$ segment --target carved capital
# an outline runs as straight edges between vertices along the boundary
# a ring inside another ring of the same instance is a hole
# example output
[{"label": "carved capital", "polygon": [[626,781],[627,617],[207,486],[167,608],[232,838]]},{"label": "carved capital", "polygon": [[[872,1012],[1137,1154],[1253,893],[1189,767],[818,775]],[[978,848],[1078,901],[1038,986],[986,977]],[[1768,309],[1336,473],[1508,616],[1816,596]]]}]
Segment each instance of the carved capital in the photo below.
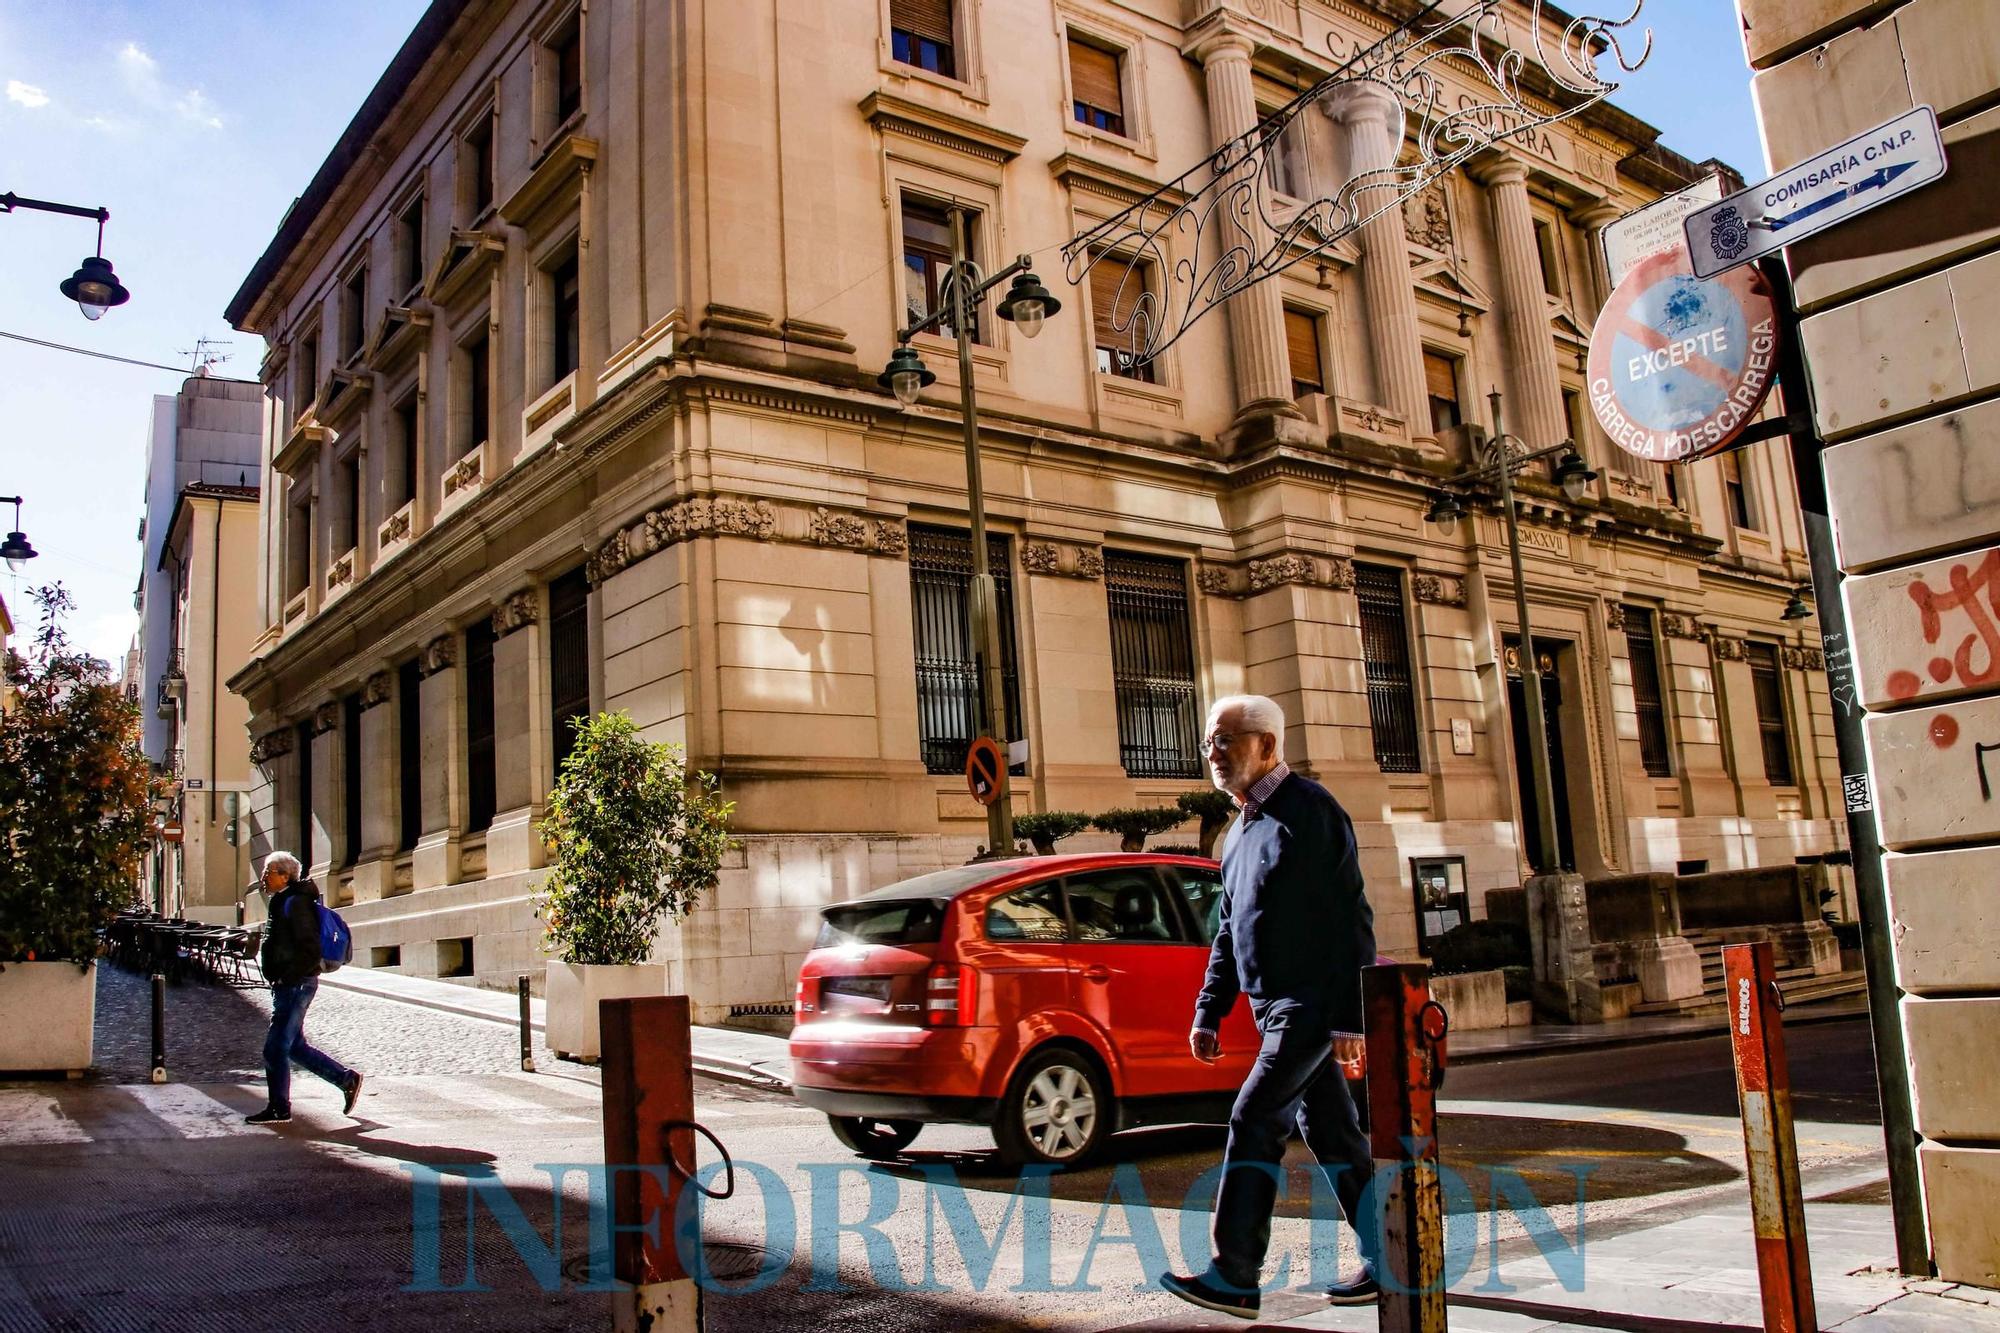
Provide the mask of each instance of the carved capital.
[{"label": "carved capital", "polygon": [[1662,635],[1669,637],[1693,641],[1700,641],[1705,637],[1703,627],[1693,615],[1675,612],[1665,612],[1659,618],[1659,624]]},{"label": "carved capital", "polygon": [[1715,632],[1711,626],[1710,640],[1711,650],[1718,661],[1741,661],[1746,659],[1746,645],[1742,639],[1728,637]]},{"label": "carved capital", "polygon": [[1784,665],[1790,669],[1804,671],[1825,671],[1825,659],[1823,651],[1815,648],[1792,646],[1783,647],[1781,656]]},{"label": "carved capital", "polygon": [[331,732],[338,726],[340,718],[340,706],[333,701],[317,706],[312,716],[311,723],[312,734],[316,736]]},{"label": "carved capital", "polygon": [[294,745],[294,730],[288,726],[264,733],[254,741],[250,751],[250,759],[253,764],[262,765],[274,759],[291,753]]},{"label": "carved capital", "polygon": [[1204,563],[1198,567],[1196,578],[1197,586],[1204,594],[1212,596],[1229,596],[1234,594],[1232,571],[1228,566]]},{"label": "carved capital", "polygon": [[457,658],[457,638],[452,635],[445,635],[432,640],[422,652],[419,663],[419,673],[421,677],[428,677],[455,666]]},{"label": "carved capital", "polygon": [[1083,545],[1033,539],[1022,546],[1022,564],[1029,573],[1045,576],[1061,576],[1092,580],[1101,578],[1103,574],[1103,560],[1098,548]]},{"label": "carved capital", "polygon": [[361,693],[360,704],[362,710],[366,711],[388,701],[392,694],[393,677],[388,671],[372,673],[366,680]]},{"label": "carved capital", "polygon": [[1413,594],[1419,602],[1455,607],[1465,606],[1466,601],[1466,591],[1464,579],[1458,575],[1418,572],[1412,576],[1411,585]]},{"label": "carved capital", "polygon": [[1610,602],[1606,604],[1606,620],[1607,628],[1612,631],[1623,632],[1626,627],[1626,608],[1622,603]]},{"label": "carved capital", "polygon": [[868,521],[854,514],[831,511],[825,506],[817,506],[809,522],[809,535],[815,544],[861,550],[867,546],[871,533]]},{"label": "carved capital", "polygon": [[522,589],[508,596],[495,606],[491,614],[491,624],[496,638],[504,637],[538,620],[538,602],[532,589]]}]

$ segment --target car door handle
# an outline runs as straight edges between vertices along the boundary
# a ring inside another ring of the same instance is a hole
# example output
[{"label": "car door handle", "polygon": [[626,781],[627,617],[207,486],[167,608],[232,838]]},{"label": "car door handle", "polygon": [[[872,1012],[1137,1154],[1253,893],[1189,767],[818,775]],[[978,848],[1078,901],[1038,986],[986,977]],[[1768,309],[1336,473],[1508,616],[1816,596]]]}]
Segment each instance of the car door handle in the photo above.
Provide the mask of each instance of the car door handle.
[{"label": "car door handle", "polygon": [[1093,965],[1084,969],[1082,973],[1083,978],[1090,981],[1101,982],[1108,981],[1112,974],[1110,969],[1103,965]]}]

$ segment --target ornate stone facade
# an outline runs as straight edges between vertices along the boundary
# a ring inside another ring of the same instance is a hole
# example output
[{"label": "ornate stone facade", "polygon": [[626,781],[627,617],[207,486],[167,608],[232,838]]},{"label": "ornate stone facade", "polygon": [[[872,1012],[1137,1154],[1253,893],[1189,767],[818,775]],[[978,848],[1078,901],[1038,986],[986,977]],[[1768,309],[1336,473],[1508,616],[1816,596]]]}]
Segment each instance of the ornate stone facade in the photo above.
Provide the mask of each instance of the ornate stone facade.
[{"label": "ornate stone facade", "polygon": [[491,626],[496,637],[504,637],[538,620],[539,602],[534,589],[523,589],[512,594],[496,605],[491,614]]},{"label": "ornate stone facade", "polygon": [[1021,551],[1022,566],[1030,573],[1048,576],[1064,576],[1088,580],[1101,579],[1104,571],[1103,559],[1098,548],[1063,542],[1031,540],[1023,544]]},{"label": "ornate stone facade", "polygon": [[445,635],[431,640],[425,647],[419,660],[419,673],[421,677],[429,677],[456,665],[458,656],[456,635]]},{"label": "ornate stone facade", "polygon": [[361,694],[360,704],[364,712],[390,700],[393,694],[394,676],[390,672],[383,671],[370,674],[364,684]]},{"label": "ornate stone facade", "polygon": [[1426,572],[1416,572],[1411,579],[1412,592],[1417,601],[1451,607],[1465,606],[1466,592],[1464,579],[1456,575]]}]

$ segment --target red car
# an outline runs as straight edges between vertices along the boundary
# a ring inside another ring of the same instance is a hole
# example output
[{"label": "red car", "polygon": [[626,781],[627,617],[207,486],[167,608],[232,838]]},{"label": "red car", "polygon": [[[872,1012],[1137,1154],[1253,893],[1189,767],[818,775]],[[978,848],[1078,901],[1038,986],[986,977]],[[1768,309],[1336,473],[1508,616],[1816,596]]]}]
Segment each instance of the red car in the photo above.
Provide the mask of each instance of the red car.
[{"label": "red car", "polygon": [[797,1099],[827,1114],[840,1141],[867,1157],[898,1153],[928,1121],[990,1125],[1003,1157],[1013,1163],[1078,1164],[1118,1130],[1161,1123],[1223,1123],[1258,1046],[1246,1004],[1239,1003],[1223,1025],[1221,1060],[1205,1066],[1189,1054],[1188,1035],[1222,898],[1219,869],[1213,861],[1170,855],[1096,853],[983,862],[920,876],[823,909],[824,925],[798,979],[790,1049]]}]

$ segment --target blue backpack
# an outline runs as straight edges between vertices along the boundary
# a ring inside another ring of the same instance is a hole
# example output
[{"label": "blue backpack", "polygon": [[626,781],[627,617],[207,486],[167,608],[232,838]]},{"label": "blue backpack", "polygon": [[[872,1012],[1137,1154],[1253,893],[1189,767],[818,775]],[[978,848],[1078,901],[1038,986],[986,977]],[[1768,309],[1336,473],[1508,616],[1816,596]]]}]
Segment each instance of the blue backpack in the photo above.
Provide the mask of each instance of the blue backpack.
[{"label": "blue backpack", "polygon": [[318,968],[319,973],[329,973],[352,961],[352,946],[351,931],[339,914],[325,905],[323,901],[315,899],[313,904],[317,910],[320,942]]}]

